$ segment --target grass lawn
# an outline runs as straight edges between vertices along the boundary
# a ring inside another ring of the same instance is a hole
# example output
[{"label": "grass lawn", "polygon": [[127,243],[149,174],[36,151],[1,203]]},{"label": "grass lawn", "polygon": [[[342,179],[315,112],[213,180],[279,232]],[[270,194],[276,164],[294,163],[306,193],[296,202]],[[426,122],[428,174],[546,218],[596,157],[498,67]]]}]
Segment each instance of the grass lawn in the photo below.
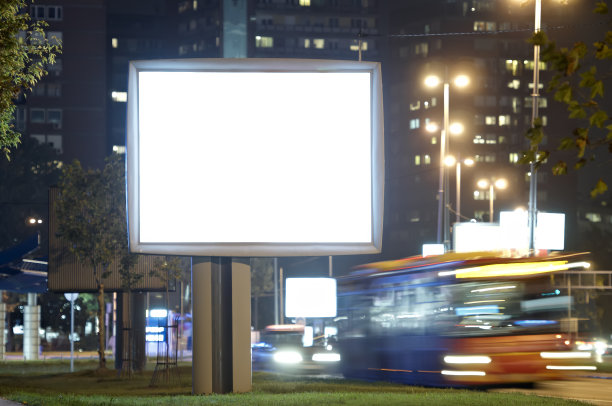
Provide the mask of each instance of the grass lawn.
[{"label": "grass lawn", "polygon": [[253,392],[245,394],[195,396],[191,395],[191,364],[179,365],[180,383],[173,379],[173,384],[161,384],[151,387],[152,363],[144,373],[135,374],[130,378],[118,376],[117,371],[110,369],[101,373],[96,370],[97,361],[79,360],[75,362],[75,373],[69,373],[69,361],[42,361],[10,361],[0,362],[0,397],[31,405],[51,406],[60,405],[119,405],[140,406],[175,405],[280,405],[284,406],[301,405],[454,405],[580,405],[580,402],[518,394],[495,393],[450,389],[435,389],[383,383],[371,383],[305,378],[255,372],[253,378]]}]

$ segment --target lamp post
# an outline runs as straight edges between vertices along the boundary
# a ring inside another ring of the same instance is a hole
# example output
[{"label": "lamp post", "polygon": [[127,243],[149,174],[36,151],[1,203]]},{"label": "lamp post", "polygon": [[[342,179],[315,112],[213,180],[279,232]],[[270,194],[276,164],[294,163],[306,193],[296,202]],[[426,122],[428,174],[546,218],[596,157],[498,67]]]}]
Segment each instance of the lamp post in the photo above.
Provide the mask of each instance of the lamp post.
[{"label": "lamp post", "polygon": [[452,156],[448,155],[444,163],[448,166],[452,166],[455,165],[456,169],[456,221],[458,224],[461,220],[461,169],[462,163],[467,166],[473,166],[475,161],[471,158],[466,158],[462,161],[461,159],[456,159]]},{"label": "lamp post", "polygon": [[488,179],[480,179],[477,183],[478,187],[482,189],[489,188],[489,208],[490,222],[494,222],[494,209],[495,189],[503,189],[507,188],[508,184],[506,179],[502,178],[497,179],[493,178]]},{"label": "lamp post", "polygon": [[[445,251],[449,249],[450,240],[449,233],[450,224],[448,209],[448,177],[446,173],[446,167],[444,163],[445,158],[448,151],[448,146],[449,116],[449,102],[450,84],[448,80],[448,70],[446,67],[443,84],[443,126],[441,130],[440,143],[440,158],[439,177],[438,200],[438,214],[437,237],[437,243],[444,243]],[[458,87],[466,87],[469,83],[469,78],[465,75],[457,75],[452,82]],[[425,79],[426,86],[431,87],[437,87],[442,81],[439,77],[432,75]]]},{"label": "lamp post", "polygon": [[[530,162],[530,185],[529,192],[528,215],[529,239],[529,251],[531,256],[535,251],[535,232],[537,217],[537,169],[536,162],[538,155],[538,151],[536,147],[534,159]],[[534,43],[533,90],[532,95],[532,111],[531,128],[535,128],[535,122],[538,117],[539,97],[539,73],[540,51],[540,46]],[[541,29],[541,0],[535,0],[534,25],[534,33],[538,33]]]}]

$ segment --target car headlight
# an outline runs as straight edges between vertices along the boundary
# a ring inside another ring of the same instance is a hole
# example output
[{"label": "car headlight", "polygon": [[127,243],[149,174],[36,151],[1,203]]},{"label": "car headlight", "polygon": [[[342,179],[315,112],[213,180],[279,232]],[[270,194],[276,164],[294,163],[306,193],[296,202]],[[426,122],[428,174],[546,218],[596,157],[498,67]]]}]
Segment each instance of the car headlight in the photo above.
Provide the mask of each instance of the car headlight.
[{"label": "car headlight", "polygon": [[314,353],[312,357],[312,361],[319,362],[339,362],[341,359],[340,354],[334,353]]},{"label": "car headlight", "polygon": [[301,353],[294,351],[279,351],[274,354],[273,358],[275,362],[286,364],[294,364],[302,362],[303,359]]}]

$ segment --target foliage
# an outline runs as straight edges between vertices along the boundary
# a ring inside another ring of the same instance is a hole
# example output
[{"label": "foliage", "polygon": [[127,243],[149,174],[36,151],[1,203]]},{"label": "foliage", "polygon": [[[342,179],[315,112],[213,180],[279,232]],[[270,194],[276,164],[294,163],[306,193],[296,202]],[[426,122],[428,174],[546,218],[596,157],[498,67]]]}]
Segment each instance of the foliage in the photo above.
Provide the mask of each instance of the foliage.
[{"label": "foliage", "polygon": [[[553,174],[558,175],[567,173],[569,166],[579,170],[589,162],[597,160],[609,160],[609,157],[597,157],[596,153],[606,148],[608,153],[612,153],[612,119],[603,102],[606,81],[610,79],[609,65],[612,60],[612,32],[609,18],[604,23],[604,31],[600,38],[589,46],[583,41],[577,41],[570,47],[559,47],[541,31],[532,36],[531,43],[541,47],[541,60],[547,63],[554,74],[548,86],[548,91],[553,92],[555,100],[566,105],[569,118],[578,121],[578,127],[574,128],[571,136],[562,137],[557,149],[574,151],[575,161],[572,166],[562,158],[553,167]],[[550,157],[551,152],[547,150],[538,150],[543,139],[542,123],[537,121],[527,135],[531,145],[530,151],[525,154],[523,161],[541,163]],[[607,185],[604,179],[600,178],[596,182],[591,192],[592,198],[607,191]],[[598,0],[593,12],[605,19],[608,15],[608,6],[606,1]]]},{"label": "foliage", "polygon": [[56,207],[58,219],[58,234],[69,242],[69,249],[82,265],[91,267],[98,290],[98,316],[100,321],[99,344],[100,368],[105,368],[104,315],[104,279],[109,275],[109,267],[118,253],[126,252],[127,238],[125,216],[125,194],[123,186],[125,177],[123,160],[118,154],[107,158],[104,170],[84,170],[78,160],[64,169],[60,183],[60,193]]},{"label": "foliage", "polygon": [[[36,231],[41,231],[44,235],[47,229],[46,225],[48,208],[48,190],[50,186],[57,183],[61,172],[58,153],[49,144],[41,144],[33,138],[28,138],[23,140],[21,147],[14,152],[11,161],[0,159],[0,204],[2,215],[0,219],[0,250],[5,249],[22,241]],[[27,218],[34,215],[43,219],[44,223],[39,227],[34,227],[26,223]],[[45,248],[44,237],[41,247]]]},{"label": "foliage", "polygon": [[0,149],[6,159],[10,158],[11,149],[16,147],[20,141],[20,134],[15,131],[12,124],[15,107],[14,101],[20,93],[29,92],[43,76],[47,74],[46,66],[54,63],[56,55],[61,52],[61,45],[57,39],[50,40],[45,37],[44,28],[48,25],[43,21],[31,21],[27,8],[29,3],[24,0],[1,0],[0,5]]}]

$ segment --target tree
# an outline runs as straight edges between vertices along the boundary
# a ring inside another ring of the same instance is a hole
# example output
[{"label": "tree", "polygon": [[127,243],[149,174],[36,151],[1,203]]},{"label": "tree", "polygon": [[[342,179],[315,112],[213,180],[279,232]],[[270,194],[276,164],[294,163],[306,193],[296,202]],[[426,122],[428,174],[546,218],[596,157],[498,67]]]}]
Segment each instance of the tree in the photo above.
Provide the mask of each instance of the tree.
[{"label": "tree", "polygon": [[12,124],[15,107],[14,101],[20,93],[25,93],[31,90],[41,78],[47,74],[46,66],[55,62],[55,56],[61,52],[61,45],[57,39],[50,40],[45,37],[44,28],[48,25],[43,21],[31,21],[27,8],[28,2],[24,0],[1,0],[0,5],[0,149],[8,160],[10,157],[11,148],[15,148],[20,142],[20,134],[15,131]]},{"label": "tree", "polygon": [[[576,41],[572,47],[559,47],[541,31],[532,36],[531,43],[541,47],[541,61],[548,63],[554,74],[548,86],[548,91],[554,93],[554,99],[566,105],[569,118],[577,121],[577,127],[573,129],[571,136],[563,137],[557,147],[557,150],[574,151],[575,161],[572,166],[564,159],[559,159],[552,169],[554,175],[566,174],[570,165],[577,170],[594,161],[609,161],[612,150],[612,118],[606,110],[611,107],[603,103],[605,84],[611,79],[609,67],[612,56],[612,33],[607,2],[603,0],[598,0],[595,6],[594,13],[603,19],[602,26],[604,30],[599,39],[589,46],[583,41]],[[541,121],[537,120],[527,134],[531,144],[531,149],[524,154],[523,162],[536,162],[538,166],[551,157],[551,151],[540,148],[544,135]],[[596,182],[591,192],[592,198],[607,191],[607,184],[602,176]],[[605,157],[596,156],[604,150]]]},{"label": "tree", "polygon": [[110,264],[122,253],[126,253],[127,239],[127,230],[125,210],[125,172],[123,160],[120,156],[114,155],[106,159],[104,170],[84,170],[78,160],[64,169],[59,186],[60,192],[56,207],[58,222],[58,233],[69,242],[69,248],[81,264],[91,268],[98,291],[99,347],[99,369],[106,369],[105,348],[105,336],[104,313],[105,309],[104,288],[104,279],[108,276]]}]

